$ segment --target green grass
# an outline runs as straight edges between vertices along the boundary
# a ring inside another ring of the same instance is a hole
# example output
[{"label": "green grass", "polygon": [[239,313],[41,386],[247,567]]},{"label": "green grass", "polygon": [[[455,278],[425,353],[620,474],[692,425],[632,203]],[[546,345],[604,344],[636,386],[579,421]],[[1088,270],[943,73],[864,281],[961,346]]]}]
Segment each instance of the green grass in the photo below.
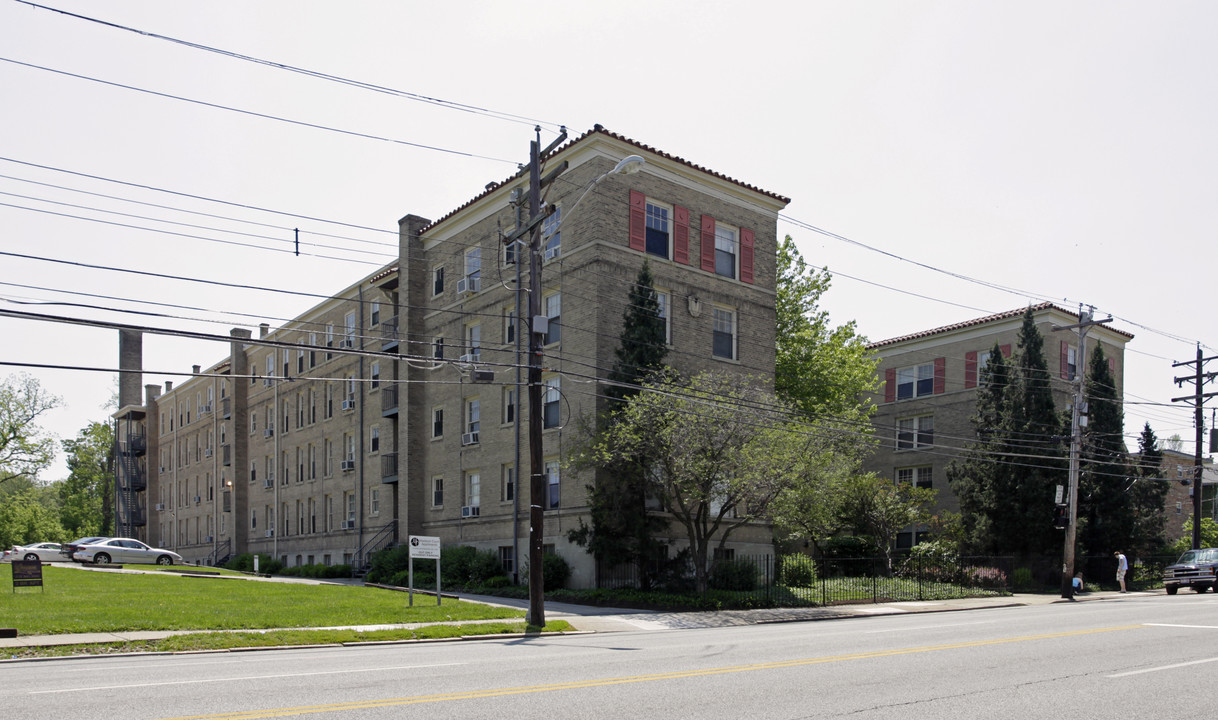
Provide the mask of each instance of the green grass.
[{"label": "green grass", "polygon": [[132,574],[43,566],[43,588],[11,588],[11,565],[0,565],[0,626],[18,629],[19,635],[148,630],[225,630],[322,627],[348,625],[392,624],[523,618],[523,611],[445,599],[438,607],[434,597],[416,594],[414,607],[407,606],[408,594],[367,587],[323,584],[317,585],[186,576],[163,572]]},{"label": "green grass", "polygon": [[[528,630],[523,622],[501,622],[455,625],[435,625],[412,629],[398,629],[361,632],[354,630],[274,630],[262,633],[244,632],[220,632],[179,635],[158,640],[34,647],[0,648],[0,659],[20,659],[143,652],[173,653],[289,646],[346,644],[369,642],[395,642],[449,639],[481,635],[522,634]],[[543,632],[563,632],[573,630],[565,620],[546,623]]]}]

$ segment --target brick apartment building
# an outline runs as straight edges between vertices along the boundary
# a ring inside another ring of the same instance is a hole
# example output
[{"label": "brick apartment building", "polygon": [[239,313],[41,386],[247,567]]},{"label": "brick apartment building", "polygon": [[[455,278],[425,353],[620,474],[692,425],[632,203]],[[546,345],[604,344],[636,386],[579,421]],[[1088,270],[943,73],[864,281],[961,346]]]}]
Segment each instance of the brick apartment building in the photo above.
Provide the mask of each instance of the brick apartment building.
[{"label": "brick apartment building", "polygon": [[[527,403],[522,403],[527,324],[520,322],[528,280],[527,248],[500,240],[519,223],[512,199],[527,188],[527,177],[519,174],[486,190],[436,221],[409,214],[399,222],[399,258],[276,329],[233,330],[229,354],[178,385],[147,386],[142,406],[132,402],[119,410],[120,447],[146,468],[146,481],[132,483],[132,530],[154,544],[175,549],[189,561],[210,562],[242,552],[264,553],[290,564],[362,562],[370,551],[416,534],[493,551],[511,573],[528,550],[528,487],[518,492],[518,467],[528,476]],[[566,469],[565,459],[603,403],[600,384],[613,364],[630,287],[645,261],[652,270],[667,326],[670,364],[687,373],[716,368],[772,382],[775,350],[775,259],[778,212],[790,201],[598,127],[555,151],[543,171],[568,163],[544,200],[555,208],[542,227],[542,313],[545,318],[543,425],[546,484],[544,543],[573,566],[572,586],[596,584],[593,558],[565,538],[588,517],[586,489],[596,478]],[[735,534],[731,546],[742,553],[768,552],[770,529],[757,524]],[[637,154],[647,162],[635,175],[606,174],[624,157]],[[123,438],[146,433],[138,448]],[[685,544],[674,529],[674,551]]]}]

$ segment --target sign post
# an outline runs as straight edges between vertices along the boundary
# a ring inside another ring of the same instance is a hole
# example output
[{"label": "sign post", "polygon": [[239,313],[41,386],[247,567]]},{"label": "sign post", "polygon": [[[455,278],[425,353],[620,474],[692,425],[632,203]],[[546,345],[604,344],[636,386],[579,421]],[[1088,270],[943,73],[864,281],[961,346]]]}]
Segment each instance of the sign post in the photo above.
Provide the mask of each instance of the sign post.
[{"label": "sign post", "polygon": [[409,604],[413,607],[413,565],[415,558],[426,559],[434,559],[436,563],[436,593],[437,605],[441,604],[440,538],[436,536],[419,536],[409,535],[410,556],[408,573],[409,597]]},{"label": "sign post", "polygon": [[17,587],[36,587],[43,588],[42,565],[41,561],[37,560],[28,561],[24,560],[12,560],[12,582],[14,594]]}]

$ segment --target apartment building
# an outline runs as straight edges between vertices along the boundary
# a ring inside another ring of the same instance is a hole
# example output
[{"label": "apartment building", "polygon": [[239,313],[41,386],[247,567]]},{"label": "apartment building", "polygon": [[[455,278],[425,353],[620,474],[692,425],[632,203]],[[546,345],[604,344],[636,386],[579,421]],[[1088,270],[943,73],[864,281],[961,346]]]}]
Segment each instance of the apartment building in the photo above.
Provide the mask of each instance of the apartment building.
[{"label": "apartment building", "polygon": [[[487,185],[482,193],[436,221],[409,214],[399,222],[399,258],[277,329],[233,330],[229,356],[174,387],[147,387],[149,538],[194,561],[211,562],[240,552],[264,552],[289,564],[361,562],[370,551],[413,534],[439,536],[444,544],[463,544],[494,551],[509,572],[520,572],[528,535],[528,414],[524,371],[529,327],[544,333],[542,409],[545,498],[545,545],[571,563],[575,587],[596,583],[593,558],[565,538],[589,518],[586,494],[596,475],[568,470],[566,460],[603,404],[601,382],[612,366],[631,284],[646,261],[653,273],[666,324],[670,364],[685,372],[722,369],[771,385],[774,373],[776,216],[789,200],[597,127],[552,153],[544,172],[566,164],[543,198],[550,211],[542,226],[541,316],[527,318],[528,248],[502,241],[521,221],[518,200],[528,187],[524,174]],[[770,528],[757,524],[734,534],[730,549],[749,555],[770,550]],[[609,172],[629,154],[644,157],[642,171],[626,176]],[[678,551],[684,543],[677,530],[668,540]]]},{"label": "apartment building", "polygon": [[[971,422],[976,410],[978,378],[995,346],[1008,358],[1016,347],[1025,309],[1018,309],[874,343],[869,346],[878,359],[882,390],[873,419],[879,441],[875,452],[864,464],[864,469],[903,482],[938,490],[938,508],[959,511],[958,502],[946,481],[946,466],[976,437]],[[1078,365],[1077,334],[1072,331],[1056,331],[1052,328],[1077,324],[1080,315],[1047,302],[1030,307],[1037,327],[1043,337],[1056,406],[1063,411],[1072,403],[1072,382],[1078,373],[1086,370]],[[1123,388],[1124,346],[1134,336],[1106,325],[1093,326],[1088,334],[1087,357],[1101,345],[1116,382],[1118,397]],[[898,546],[911,547],[920,532],[915,528],[900,534]]]}]

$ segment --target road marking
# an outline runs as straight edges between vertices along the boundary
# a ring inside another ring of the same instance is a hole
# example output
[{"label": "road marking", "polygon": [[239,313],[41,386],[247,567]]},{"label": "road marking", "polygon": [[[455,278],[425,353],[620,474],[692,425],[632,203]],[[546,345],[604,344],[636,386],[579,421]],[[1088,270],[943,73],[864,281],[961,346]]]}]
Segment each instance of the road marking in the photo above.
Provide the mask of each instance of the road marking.
[{"label": "road marking", "polygon": [[1218,626],[1204,625],[1165,624],[1160,623],[1146,623],[1146,625],[1156,627],[1167,627],[1193,629],[1214,629],[1218,630]]},{"label": "road marking", "polygon": [[163,720],[247,720],[409,705],[459,700],[478,699],[668,680],[714,676],[735,673],[789,668],[845,661],[881,658],[921,653],[990,646],[1022,642],[1075,637],[1144,628],[1144,624],[1137,624],[1093,629],[905,648],[735,666],[729,666],[643,675],[583,680],[543,685],[497,688],[431,695],[358,701],[321,705],[246,710],[218,714],[174,717]]},{"label": "road marking", "polygon": [[1170,670],[1202,664],[1213,662],[1218,662],[1218,658],[1205,659],[1145,669],[1106,676],[1111,679],[1122,678],[1135,675],[1166,670]]},{"label": "road marking", "polygon": [[29,691],[30,695],[71,693],[72,692],[92,692],[97,690],[138,688],[225,682],[289,678],[369,672],[380,672],[392,670],[410,670],[422,668],[441,667],[462,665],[466,663],[444,663],[438,664],[418,665],[325,671],[306,673],[299,673],[253,676],[243,676],[235,678],[208,678],[179,681],[173,681],[119,685],[112,684],[103,686],[61,689],[38,691]]}]

